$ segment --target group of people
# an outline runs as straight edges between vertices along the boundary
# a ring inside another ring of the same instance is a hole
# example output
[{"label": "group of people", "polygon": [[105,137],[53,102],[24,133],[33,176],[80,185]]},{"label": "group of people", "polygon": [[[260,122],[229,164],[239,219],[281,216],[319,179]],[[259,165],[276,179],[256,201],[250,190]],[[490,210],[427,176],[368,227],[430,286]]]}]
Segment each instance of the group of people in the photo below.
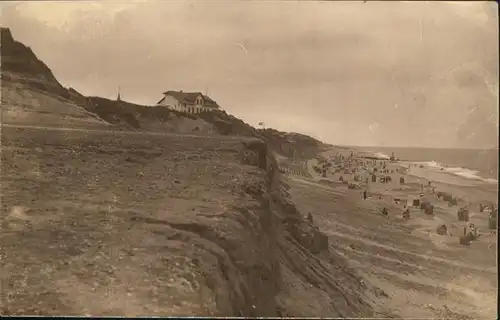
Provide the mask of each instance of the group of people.
[{"label": "group of people", "polygon": [[[469,245],[471,241],[475,240],[480,237],[480,233],[478,228],[475,223],[470,222],[469,209],[469,204],[458,209],[457,214],[458,221],[464,223],[463,229],[463,233],[460,237],[460,244],[465,245]],[[494,205],[485,205],[481,203],[479,205],[479,211],[482,212],[488,211],[489,215],[489,224],[488,226],[491,231],[497,229],[496,221],[497,210]],[[447,234],[446,225],[440,225],[437,230],[438,234],[445,235]]]},{"label": "group of people", "polygon": [[[387,167],[387,161],[381,160],[364,160],[356,158],[351,152],[350,156],[346,157],[341,154],[338,154],[330,158],[324,162],[321,169],[323,177],[327,176],[328,168],[332,168],[333,173],[353,174],[354,181],[360,181],[364,180],[365,183],[369,183],[370,179],[374,182],[378,181],[382,183],[387,183],[392,181],[392,177],[388,174],[394,173],[394,170],[389,170]],[[340,181],[345,181],[343,174],[337,179]],[[364,179],[361,177],[365,176]]]},{"label": "group of people", "polygon": [[[364,181],[368,184],[370,176],[373,183],[377,181],[382,183],[386,183],[392,180],[392,177],[388,174],[396,172],[403,175],[407,172],[407,168],[398,168],[395,170],[390,170],[387,166],[387,161],[379,160],[369,160],[355,159],[352,153],[348,158],[338,154],[329,160],[335,164],[336,172],[340,172],[353,173],[358,177],[357,182],[361,173],[365,173],[365,177]],[[464,228],[463,235],[460,239],[460,243],[464,244],[469,243],[480,236],[479,230],[474,223],[470,223],[467,218],[467,222]],[[479,204],[479,212],[489,212],[489,229],[496,229],[497,217],[498,210],[493,206]],[[436,194],[436,188],[430,180],[425,184],[420,184],[420,200],[427,193],[432,194]],[[406,204],[402,213],[402,218],[406,220],[411,218],[411,213],[410,209],[413,204]],[[442,192],[437,192],[437,198],[442,199],[451,203],[451,205],[456,204],[456,199],[451,196],[447,199]],[[449,231],[446,225],[444,224],[437,227],[437,234],[446,235]],[[432,215],[435,210],[428,210],[427,206],[421,206],[419,208]],[[388,209],[384,206],[379,212],[384,216],[388,216]],[[368,200],[368,191],[366,188],[362,193],[363,200]],[[404,176],[401,176],[399,180],[400,184],[405,184]],[[344,177],[340,176],[339,181],[345,181]],[[410,171],[411,165],[408,168]],[[428,203],[433,209],[433,206]]]}]

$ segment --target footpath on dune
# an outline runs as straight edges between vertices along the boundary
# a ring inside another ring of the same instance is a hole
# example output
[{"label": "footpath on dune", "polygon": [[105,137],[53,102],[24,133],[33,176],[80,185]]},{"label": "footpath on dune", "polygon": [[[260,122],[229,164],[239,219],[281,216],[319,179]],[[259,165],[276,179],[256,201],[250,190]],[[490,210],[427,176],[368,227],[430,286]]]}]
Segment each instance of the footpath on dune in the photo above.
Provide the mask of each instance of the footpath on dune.
[{"label": "footpath on dune", "polygon": [[2,279],[2,314],[162,316],[174,315],[255,316],[301,316],[368,317],[375,315],[367,299],[378,291],[373,288],[367,288],[342,257],[328,251],[328,238],[300,214],[290,200],[273,154],[263,141],[255,139],[211,139],[146,135],[133,138],[129,135],[92,132],[88,134],[30,129],[3,128],[2,139]]}]

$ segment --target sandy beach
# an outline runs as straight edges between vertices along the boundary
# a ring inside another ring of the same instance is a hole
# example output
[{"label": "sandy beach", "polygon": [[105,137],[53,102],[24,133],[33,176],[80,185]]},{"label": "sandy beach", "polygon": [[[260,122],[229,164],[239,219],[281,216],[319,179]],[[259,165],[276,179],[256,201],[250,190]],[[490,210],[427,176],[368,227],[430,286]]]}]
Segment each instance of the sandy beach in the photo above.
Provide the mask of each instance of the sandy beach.
[{"label": "sandy beach", "polygon": [[[294,195],[297,203],[310,203],[298,206],[301,212],[313,212],[328,235],[334,239],[335,249],[343,253],[353,265],[363,271],[373,284],[389,292],[386,307],[405,317],[426,317],[447,316],[483,319],[494,317],[496,308],[496,230],[488,229],[488,213],[480,211],[479,204],[496,203],[497,185],[490,182],[473,180],[409,163],[366,159],[367,153],[345,148],[332,148],[306,164],[312,179],[293,178],[296,184]],[[460,245],[460,237],[464,235],[464,227],[475,224],[480,236],[466,245]],[[460,208],[467,205],[470,212],[469,222],[458,221],[457,213]],[[414,199],[433,205],[433,214],[427,214],[418,206],[412,206]],[[451,205],[437,194],[447,193],[457,200],[457,204]],[[445,235],[437,234],[437,227],[446,224],[447,231]],[[324,175],[317,169],[326,163],[330,163]],[[380,176],[391,176],[391,181],[386,183],[380,182]],[[408,208],[410,217],[405,219],[402,213]],[[376,182],[372,181],[372,173],[376,174]],[[364,190],[367,195],[366,201],[362,198]],[[322,204],[331,202],[333,207]],[[387,215],[381,214],[385,207]]]}]

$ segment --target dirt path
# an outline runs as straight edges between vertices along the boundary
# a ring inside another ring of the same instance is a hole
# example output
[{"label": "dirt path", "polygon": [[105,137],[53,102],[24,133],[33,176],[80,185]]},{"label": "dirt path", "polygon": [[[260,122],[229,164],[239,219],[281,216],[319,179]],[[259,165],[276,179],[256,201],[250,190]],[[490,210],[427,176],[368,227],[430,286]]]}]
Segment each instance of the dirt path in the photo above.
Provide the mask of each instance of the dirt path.
[{"label": "dirt path", "polygon": [[0,127],[22,130],[41,130],[45,132],[55,131],[56,132],[79,132],[89,134],[91,133],[96,134],[121,135],[148,136],[154,136],[177,137],[187,139],[197,138],[205,140],[225,140],[242,141],[256,139],[251,137],[230,136],[224,135],[205,135],[201,134],[197,135],[193,134],[178,133],[164,132],[163,133],[157,132],[135,131],[104,130],[102,129],[74,128],[54,127],[42,126],[22,125],[6,124],[0,122]]}]

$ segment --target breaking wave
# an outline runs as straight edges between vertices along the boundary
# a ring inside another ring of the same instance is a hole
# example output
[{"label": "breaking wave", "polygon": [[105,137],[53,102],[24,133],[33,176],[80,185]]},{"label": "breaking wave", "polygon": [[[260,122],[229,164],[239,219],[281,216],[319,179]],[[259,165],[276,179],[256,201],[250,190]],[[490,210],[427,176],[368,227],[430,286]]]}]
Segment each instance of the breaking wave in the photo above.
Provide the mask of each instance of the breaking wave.
[{"label": "breaking wave", "polygon": [[391,157],[386,154],[381,152],[378,152],[370,151],[368,152],[372,155],[371,156],[381,159],[389,160],[390,158]]},{"label": "breaking wave", "polygon": [[461,167],[447,167],[447,166],[435,161],[428,161],[426,162],[412,162],[415,164],[422,165],[425,167],[434,169],[438,170],[468,179],[479,180],[490,183],[498,183],[498,180],[490,178],[485,178],[480,176],[478,171],[465,168]]}]

